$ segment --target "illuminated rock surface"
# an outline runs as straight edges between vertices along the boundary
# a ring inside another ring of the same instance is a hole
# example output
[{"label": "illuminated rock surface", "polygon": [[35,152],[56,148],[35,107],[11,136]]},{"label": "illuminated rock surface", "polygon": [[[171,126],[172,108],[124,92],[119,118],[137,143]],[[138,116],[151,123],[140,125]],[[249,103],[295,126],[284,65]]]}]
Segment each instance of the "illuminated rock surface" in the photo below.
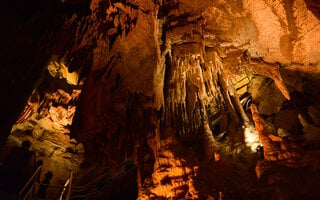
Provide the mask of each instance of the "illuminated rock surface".
[{"label": "illuminated rock surface", "polygon": [[[2,59],[4,63],[1,69],[1,92],[6,97],[2,98],[1,131],[1,142],[5,142],[12,124],[16,123],[10,138],[22,140],[28,138],[34,141],[34,150],[50,163],[52,159],[64,169],[55,173],[67,174],[66,169],[85,171],[92,166],[108,167],[113,173],[117,173],[123,160],[134,160],[138,170],[139,198],[212,199],[318,199],[320,195],[312,183],[319,178],[319,136],[320,34],[320,4],[314,0],[221,0],[217,1],[165,0],[110,0],[86,0],[44,1],[33,0],[31,4],[16,0],[6,3],[7,10],[1,13],[1,22],[7,29],[1,33]],[[43,85],[45,74],[52,74],[56,79]],[[264,147],[264,153],[254,151],[261,143]],[[249,105],[252,100],[257,108],[250,112]],[[304,183],[299,189],[298,183]]]}]

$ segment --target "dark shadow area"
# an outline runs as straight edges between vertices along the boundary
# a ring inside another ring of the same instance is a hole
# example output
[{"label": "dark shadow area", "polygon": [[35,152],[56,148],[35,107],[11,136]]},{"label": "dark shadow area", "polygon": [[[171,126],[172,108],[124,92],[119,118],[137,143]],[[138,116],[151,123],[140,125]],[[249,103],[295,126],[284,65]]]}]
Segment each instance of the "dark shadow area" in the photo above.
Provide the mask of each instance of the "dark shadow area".
[{"label": "dark shadow area", "polygon": [[[40,78],[51,57],[56,54],[62,57],[73,45],[76,41],[74,40],[77,30],[76,22],[82,19],[82,16],[90,14],[90,1],[86,0],[75,3],[71,2],[61,3],[61,1],[53,0],[44,1],[38,0],[25,1],[19,0],[1,2],[2,10],[0,14],[0,23],[2,27],[6,27],[0,32],[0,58],[2,63],[0,70],[1,77],[0,82],[0,92],[5,97],[0,99],[0,103],[2,107],[0,119],[1,123],[0,128],[0,142],[3,144],[10,133],[11,128],[17,119],[34,88],[36,80]],[[87,68],[81,71],[82,78],[86,76],[91,68],[93,47],[89,45],[91,47],[80,49],[80,53],[77,51],[68,54],[69,58],[74,58],[75,55],[82,54],[84,49],[88,59],[80,58]],[[64,30],[66,17],[69,17],[76,13],[78,18],[75,23],[71,24],[68,31]],[[77,70],[83,66],[80,64]]]},{"label": "dark shadow area", "polygon": [[320,2],[317,0],[305,0],[305,2],[307,6],[308,9],[319,19],[320,19]]},{"label": "dark shadow area", "polygon": [[[0,129],[0,141],[4,142],[7,137],[10,133],[11,127],[19,115],[32,91],[34,82],[40,75],[45,65],[53,52],[52,41],[48,43],[48,38],[55,40],[57,29],[63,24],[63,18],[56,15],[58,7],[57,1],[41,1],[37,0],[29,1],[14,0],[1,3],[3,10],[0,14],[0,23],[2,27],[6,27],[0,32],[0,43],[1,49],[0,58],[2,62],[0,72],[1,76],[0,83],[0,92],[6,97],[1,99],[2,110],[0,120],[2,121]],[[51,30],[52,34],[46,34]]]},{"label": "dark shadow area", "polygon": [[31,143],[27,140],[22,143],[21,147],[15,147],[1,165],[0,170],[0,175],[1,179],[0,184],[0,190],[4,191],[10,194],[18,195],[20,191],[24,185],[33,173],[34,169],[36,165],[35,158],[35,154],[29,150]]},{"label": "dark shadow area", "polygon": [[[116,174],[112,174],[110,170],[106,168],[96,175],[89,177],[82,177],[82,180],[78,180],[72,190],[71,194],[71,198],[75,200],[78,199],[102,199],[124,199],[131,200],[137,199],[138,195],[137,172],[137,167],[134,162],[128,160],[123,162],[119,169],[119,172]],[[84,181],[89,178],[90,181]]]}]

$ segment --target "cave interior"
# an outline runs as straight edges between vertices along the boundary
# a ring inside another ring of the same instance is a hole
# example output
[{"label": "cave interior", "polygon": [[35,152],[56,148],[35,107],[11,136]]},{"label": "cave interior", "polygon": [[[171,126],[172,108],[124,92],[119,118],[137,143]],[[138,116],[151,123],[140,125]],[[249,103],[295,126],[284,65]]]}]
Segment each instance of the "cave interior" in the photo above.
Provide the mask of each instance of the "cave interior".
[{"label": "cave interior", "polygon": [[[78,199],[280,199],[320,199],[319,181],[320,174],[320,3],[316,0],[144,0],[13,0],[1,2],[0,22],[3,28],[0,34],[1,57],[0,80],[1,103],[0,126],[0,199],[6,199]],[[22,146],[26,140],[30,142],[29,152],[33,160],[32,169],[20,186],[10,174],[14,168],[19,171],[28,166],[14,152]],[[31,176],[32,186],[26,186],[30,193],[20,190]]]}]

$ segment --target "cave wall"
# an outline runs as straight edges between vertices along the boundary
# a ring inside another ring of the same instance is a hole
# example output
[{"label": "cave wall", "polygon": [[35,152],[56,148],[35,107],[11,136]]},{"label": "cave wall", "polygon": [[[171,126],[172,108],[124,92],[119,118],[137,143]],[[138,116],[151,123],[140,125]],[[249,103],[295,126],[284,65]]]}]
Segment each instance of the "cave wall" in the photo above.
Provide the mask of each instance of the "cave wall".
[{"label": "cave wall", "polygon": [[[53,0],[46,4],[39,1],[33,1],[34,7],[30,3],[17,1],[3,2],[1,16],[1,25],[5,28],[1,32],[1,59],[3,63],[1,69],[1,92],[5,97],[0,100],[3,107],[1,117],[1,141],[4,142],[6,137],[10,134],[11,128],[18,116],[32,91],[35,81],[40,77],[43,70],[43,65],[45,65],[52,52],[52,41],[48,42],[50,38],[55,38],[56,34],[55,28],[64,23],[59,17],[55,18],[58,6]],[[53,27],[47,27],[48,23]],[[47,20],[44,23],[43,19]]]},{"label": "cave wall", "polygon": [[[79,30],[83,30],[79,21],[84,17],[90,13],[90,1],[68,2],[62,2],[53,0],[45,1],[41,1],[35,0],[27,2],[19,0],[2,2],[1,25],[6,28],[1,33],[1,59],[3,62],[1,69],[2,78],[1,79],[1,93],[7,97],[0,100],[3,106],[1,118],[1,138],[0,140],[3,144],[10,132],[12,126],[17,120],[33,90],[39,87],[44,78],[44,74],[47,66],[53,57],[58,55],[58,59],[67,58],[70,71],[78,70],[79,71],[88,71],[83,65],[90,67],[87,63],[91,64],[90,55],[88,53],[88,60],[80,63],[69,62],[82,52],[81,44],[77,42]],[[92,43],[86,41],[86,46],[92,46]]]},{"label": "cave wall", "polygon": [[[153,72],[157,65],[157,58],[154,33],[154,15],[152,15],[152,3],[146,2],[141,6],[129,4],[125,5],[120,2],[113,2],[112,5],[100,3],[93,1],[91,7],[93,13],[91,17],[96,23],[91,26],[96,26],[99,37],[96,42],[96,47],[93,54],[93,61],[90,73],[87,77],[76,115],[72,134],[84,144],[89,157],[92,155],[97,154],[102,163],[108,163],[111,169],[117,171],[120,163],[126,159],[134,159],[134,150],[141,146],[141,149],[147,148],[147,137],[154,131],[152,127],[152,115],[155,115],[153,109]],[[98,158],[93,158],[94,161]]]}]

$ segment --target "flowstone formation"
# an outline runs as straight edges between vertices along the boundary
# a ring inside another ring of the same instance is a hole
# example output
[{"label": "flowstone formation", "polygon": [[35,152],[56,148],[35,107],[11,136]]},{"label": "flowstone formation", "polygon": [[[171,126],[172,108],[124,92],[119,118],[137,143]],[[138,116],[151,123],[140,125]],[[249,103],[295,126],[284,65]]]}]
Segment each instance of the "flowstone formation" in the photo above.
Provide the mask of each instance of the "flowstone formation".
[{"label": "flowstone formation", "polygon": [[35,159],[43,161],[43,171],[54,171],[54,178],[51,184],[62,184],[69,175],[70,171],[78,172],[84,159],[84,149],[83,145],[73,138],[70,138],[70,129],[76,109],[76,103],[80,95],[82,86],[77,84],[78,74],[69,74],[67,68],[61,63],[52,60],[37,82],[37,87],[32,93],[27,102],[26,106],[20,114],[16,122],[12,128],[11,133],[6,144],[7,149],[3,154],[10,153],[7,150],[19,145],[25,140],[31,141],[31,149],[35,154]]},{"label": "flowstone formation", "polygon": [[[62,85],[56,87],[46,98],[55,103],[47,107],[46,115],[36,123],[49,118],[55,127],[70,130],[70,137],[77,141],[73,149],[81,143],[85,159],[82,166],[98,165],[106,167],[116,174],[124,160],[133,160],[137,167],[137,178],[140,199],[170,198],[175,199],[230,199],[315,198],[320,196],[314,187],[308,188],[315,179],[307,177],[314,172],[316,178],[319,173],[318,165],[309,162],[312,157],[319,163],[316,155],[319,148],[319,122],[320,48],[320,4],[314,0],[221,0],[217,1],[205,0],[200,1],[182,0],[78,0],[67,0],[59,2],[54,1],[53,17],[48,25],[42,24],[42,31],[33,31],[33,21],[42,20],[37,14],[27,14],[25,28],[20,20],[17,26],[29,31],[25,38],[17,44],[18,48],[27,44],[37,50],[36,56],[28,57],[28,53],[20,52],[28,70],[36,69],[35,74],[27,74],[27,79],[11,81],[9,85],[30,80],[30,84],[18,88],[25,101],[31,95],[24,113],[18,117],[22,103],[9,115],[8,122],[26,123],[29,116],[36,116],[43,98],[33,91],[36,77],[40,76],[45,62],[54,59],[56,64],[63,63],[58,74],[56,68],[50,68],[49,73],[66,82],[77,84],[83,83],[81,94],[76,90],[61,91]],[[299,191],[296,184],[289,184],[288,189],[284,186],[295,172],[304,173],[298,178],[307,185]],[[14,66],[11,76],[19,69],[18,61]],[[251,114],[249,106],[252,102],[256,105]],[[41,40],[34,39],[37,34],[41,35]],[[8,98],[14,99],[17,94],[11,94]],[[10,30],[19,35],[18,30]],[[74,73],[80,75],[75,80]],[[79,98],[76,104],[73,98]],[[41,4],[45,9],[50,7]],[[41,12],[41,16],[48,16]]]}]

